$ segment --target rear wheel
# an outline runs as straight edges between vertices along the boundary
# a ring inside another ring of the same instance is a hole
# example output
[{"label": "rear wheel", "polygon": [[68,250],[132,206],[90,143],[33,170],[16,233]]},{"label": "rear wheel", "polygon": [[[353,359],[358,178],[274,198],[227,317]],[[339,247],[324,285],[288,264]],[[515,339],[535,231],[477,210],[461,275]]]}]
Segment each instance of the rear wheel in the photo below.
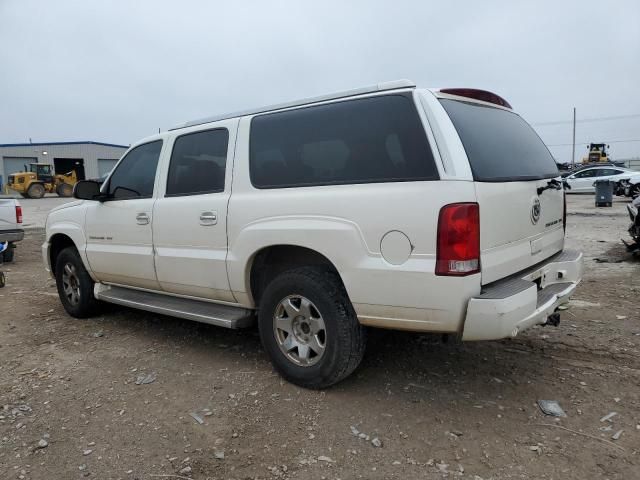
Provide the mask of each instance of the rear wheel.
[{"label": "rear wheel", "polygon": [[303,267],[281,273],[266,288],[260,301],[259,316],[259,326],[262,343],[274,366],[285,379],[302,387],[318,389],[330,386],[342,380],[352,373],[362,360],[366,343],[366,329],[360,325],[342,284],[337,274],[325,268]]},{"label": "rear wheel", "polygon": [[5,263],[9,263],[13,262],[14,258],[14,252],[15,244],[14,246],[11,242],[8,246],[7,250],[0,255],[3,255],[3,260]]},{"label": "rear wheel", "polygon": [[34,199],[38,199],[43,197],[45,193],[45,189],[43,185],[39,183],[34,183],[29,186],[29,187],[27,191],[27,196],[30,198]]},{"label": "rear wheel", "polygon": [[58,196],[63,197],[71,197],[71,196],[73,192],[73,187],[70,185],[66,183],[61,183],[56,186],[56,192]]},{"label": "rear wheel", "polygon": [[68,247],[60,252],[55,262],[55,273],[57,288],[61,302],[66,311],[72,316],[78,318],[85,318],[90,316],[96,312],[99,304],[93,295],[94,283],[84,266],[80,257],[77,251],[74,247]]}]

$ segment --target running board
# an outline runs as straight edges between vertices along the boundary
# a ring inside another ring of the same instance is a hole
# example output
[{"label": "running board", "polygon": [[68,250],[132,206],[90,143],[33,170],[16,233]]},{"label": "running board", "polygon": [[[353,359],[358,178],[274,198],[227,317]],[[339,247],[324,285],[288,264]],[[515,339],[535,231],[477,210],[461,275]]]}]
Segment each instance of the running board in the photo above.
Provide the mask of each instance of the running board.
[{"label": "running board", "polygon": [[160,314],[186,319],[218,326],[234,329],[248,327],[253,323],[252,310],[243,308],[154,293],[144,291],[101,284],[96,284],[95,297],[100,300],[107,302]]}]

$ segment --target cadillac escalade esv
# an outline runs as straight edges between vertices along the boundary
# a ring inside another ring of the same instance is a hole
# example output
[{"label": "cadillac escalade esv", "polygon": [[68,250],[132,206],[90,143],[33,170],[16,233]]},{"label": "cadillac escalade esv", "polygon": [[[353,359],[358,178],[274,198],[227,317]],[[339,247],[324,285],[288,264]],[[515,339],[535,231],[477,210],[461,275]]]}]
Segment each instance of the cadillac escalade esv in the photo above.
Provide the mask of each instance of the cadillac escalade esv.
[{"label": "cadillac escalade esv", "polygon": [[126,152],[104,183],[80,181],[73,192],[78,201],[57,207],[48,217],[42,255],[56,281],[63,308],[74,317],[90,317],[106,302],[231,328],[247,327],[257,320],[262,342],[276,369],[291,382],[310,388],[325,388],[348,376],[362,360],[368,327],[457,334],[465,342],[513,337],[531,326],[557,322],[557,307],[568,300],[582,276],[582,253],[564,249],[566,214],[563,187],[554,159],[531,127],[498,95],[478,89],[422,89],[407,81],[396,81],[340,93],[196,121],[137,142]]}]

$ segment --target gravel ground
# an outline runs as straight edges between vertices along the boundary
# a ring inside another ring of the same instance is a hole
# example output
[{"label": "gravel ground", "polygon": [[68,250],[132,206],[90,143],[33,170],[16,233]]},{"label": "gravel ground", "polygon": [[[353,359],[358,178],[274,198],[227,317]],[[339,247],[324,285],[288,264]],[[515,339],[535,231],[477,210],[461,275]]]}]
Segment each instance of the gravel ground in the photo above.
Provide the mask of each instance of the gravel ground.
[{"label": "gravel ground", "polygon": [[[39,248],[44,234],[32,229],[16,251],[16,263],[4,266],[9,283],[0,293],[0,479],[159,479],[164,478],[231,479],[384,479],[393,478],[534,479],[640,478],[640,264],[628,256],[621,244],[628,221],[621,199],[608,209],[593,209],[593,196],[570,196],[568,246],[585,251],[585,277],[559,327],[535,328],[512,340],[466,344],[444,341],[438,336],[372,330],[365,360],[352,377],[326,392],[308,391],[286,383],[276,375],[261,348],[256,330],[233,331],[110,306],[101,316],[81,322],[66,315],[57,299],[54,284],[43,269]],[[535,404],[539,399],[557,400],[568,416],[561,418],[546,417]]]}]

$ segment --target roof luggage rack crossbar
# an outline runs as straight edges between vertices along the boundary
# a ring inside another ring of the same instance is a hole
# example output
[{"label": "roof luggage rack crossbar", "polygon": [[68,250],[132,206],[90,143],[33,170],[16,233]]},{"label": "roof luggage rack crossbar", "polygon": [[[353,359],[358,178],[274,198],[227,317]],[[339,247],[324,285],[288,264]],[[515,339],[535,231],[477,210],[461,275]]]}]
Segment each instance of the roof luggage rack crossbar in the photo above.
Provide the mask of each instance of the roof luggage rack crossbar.
[{"label": "roof luggage rack crossbar", "polygon": [[373,85],[339,92],[278,104],[242,111],[219,115],[188,122],[183,125],[169,129],[174,130],[232,118],[261,113],[287,108],[343,98],[352,96],[391,90],[410,88],[415,88],[416,84],[410,80],[404,79],[380,83]]}]

